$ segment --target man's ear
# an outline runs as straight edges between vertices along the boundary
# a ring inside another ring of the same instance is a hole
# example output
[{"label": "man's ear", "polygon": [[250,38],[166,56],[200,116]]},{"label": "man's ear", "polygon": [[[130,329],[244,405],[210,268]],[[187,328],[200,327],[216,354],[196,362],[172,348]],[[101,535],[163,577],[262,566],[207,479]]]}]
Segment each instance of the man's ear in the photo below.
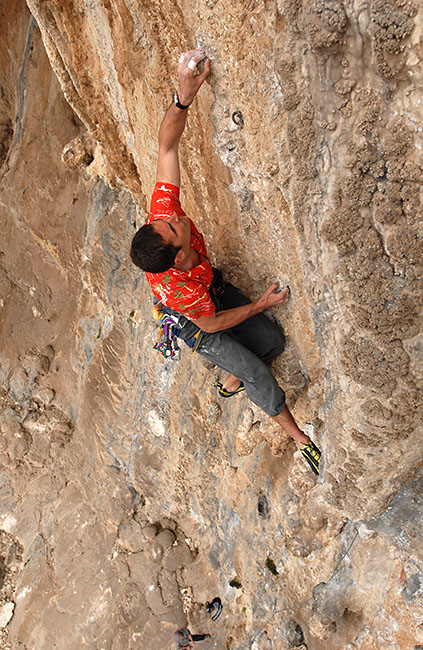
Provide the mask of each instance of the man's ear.
[{"label": "man's ear", "polygon": [[182,263],[185,259],[186,255],[182,248],[180,248],[177,253],[175,257],[175,260],[174,265],[176,266]]}]

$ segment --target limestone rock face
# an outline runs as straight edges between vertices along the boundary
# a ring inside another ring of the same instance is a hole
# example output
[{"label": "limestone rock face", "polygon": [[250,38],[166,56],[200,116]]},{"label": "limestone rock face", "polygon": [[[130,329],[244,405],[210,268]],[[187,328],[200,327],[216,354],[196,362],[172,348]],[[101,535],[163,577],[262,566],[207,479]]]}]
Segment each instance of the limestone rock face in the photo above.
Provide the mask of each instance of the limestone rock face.
[{"label": "limestone rock face", "polygon": [[[262,0],[237,1],[79,0],[6,0],[1,4],[0,204],[2,231],[0,254],[1,361],[0,368],[0,644],[2,648],[111,649],[170,647],[173,629],[188,624],[193,633],[210,632],[203,648],[336,650],[416,649],[423,644],[422,469],[422,209],[422,7],[416,1]],[[149,288],[127,256],[131,238],[146,217],[155,175],[158,127],[177,82],[175,72],[181,50],[203,45],[212,61],[212,75],[191,108],[181,150],[183,207],[203,231],[213,262],[251,298],[257,298],[274,278],[292,288],[290,303],[274,311],[287,333],[288,348],[272,367],[300,424],[312,434],[325,455],[321,477],[317,482],[284,434],[243,395],[218,404],[215,386],[219,371],[205,367],[186,348],[179,363],[166,361],[152,349],[155,333]],[[219,594],[224,609],[215,623],[203,606]]]}]

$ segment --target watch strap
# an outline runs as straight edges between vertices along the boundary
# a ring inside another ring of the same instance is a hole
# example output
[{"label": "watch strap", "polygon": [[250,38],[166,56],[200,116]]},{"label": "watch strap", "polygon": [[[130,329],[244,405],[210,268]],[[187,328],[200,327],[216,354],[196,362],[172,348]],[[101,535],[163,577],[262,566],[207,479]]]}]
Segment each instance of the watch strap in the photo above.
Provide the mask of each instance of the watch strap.
[{"label": "watch strap", "polygon": [[191,101],[188,105],[184,105],[180,103],[177,91],[174,91],[173,96],[173,102],[176,107],[182,110],[184,110],[188,108],[191,104],[192,103]]}]

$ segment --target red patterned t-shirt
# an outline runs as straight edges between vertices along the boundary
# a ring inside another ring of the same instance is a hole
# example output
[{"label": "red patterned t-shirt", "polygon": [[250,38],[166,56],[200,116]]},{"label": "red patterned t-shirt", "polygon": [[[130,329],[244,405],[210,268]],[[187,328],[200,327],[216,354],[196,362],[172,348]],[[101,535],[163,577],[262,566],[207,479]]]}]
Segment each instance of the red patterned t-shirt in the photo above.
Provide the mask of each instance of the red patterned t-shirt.
[{"label": "red patterned t-shirt", "polygon": [[[156,298],[170,308],[192,320],[204,316],[211,316],[215,311],[215,306],[209,295],[209,291],[212,281],[212,267],[208,258],[203,236],[189,218],[191,233],[190,244],[200,255],[200,264],[187,271],[180,270],[173,267],[163,273],[154,273],[146,272],[146,278]],[[151,201],[149,217],[147,223],[160,219],[166,220],[175,213],[179,216],[186,216],[179,202],[179,188],[171,184],[160,182],[155,185]]]}]

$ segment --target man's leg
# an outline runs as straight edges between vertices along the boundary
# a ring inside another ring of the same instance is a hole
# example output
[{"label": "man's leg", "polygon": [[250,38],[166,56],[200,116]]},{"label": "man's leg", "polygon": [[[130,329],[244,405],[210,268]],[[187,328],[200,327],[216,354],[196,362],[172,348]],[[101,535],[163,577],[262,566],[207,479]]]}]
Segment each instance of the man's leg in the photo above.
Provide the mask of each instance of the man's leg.
[{"label": "man's leg", "polygon": [[198,353],[229,373],[244,383],[248,397],[255,404],[275,420],[293,439],[298,449],[311,439],[300,430],[285,403],[285,395],[268,368],[256,355],[241,344],[232,336],[223,331],[213,334],[205,334],[198,349]]},{"label": "man's leg", "polygon": [[290,435],[290,436],[294,441],[296,445],[299,449],[306,443],[310,441],[310,437],[305,434],[299,428],[286,404],[282,411],[277,415],[272,418]]},{"label": "man's leg", "polygon": [[[248,319],[237,326],[227,331],[230,334],[239,342],[253,353],[265,363],[269,363],[283,352],[285,345],[285,337],[283,331],[272,321],[264,314],[259,314]],[[233,285],[229,283],[224,283],[218,291],[218,296],[222,309],[230,309],[251,302]],[[224,382],[224,388],[231,392],[236,390],[240,384],[240,379],[231,372],[226,378]]]},{"label": "man's leg", "polygon": [[217,366],[230,373],[244,383],[249,399],[270,416],[293,438],[298,448],[311,439],[299,429],[285,402],[285,395],[268,368],[256,355],[241,344],[232,336],[224,331],[213,334],[205,334],[198,348],[197,352],[202,356],[213,362]]}]

